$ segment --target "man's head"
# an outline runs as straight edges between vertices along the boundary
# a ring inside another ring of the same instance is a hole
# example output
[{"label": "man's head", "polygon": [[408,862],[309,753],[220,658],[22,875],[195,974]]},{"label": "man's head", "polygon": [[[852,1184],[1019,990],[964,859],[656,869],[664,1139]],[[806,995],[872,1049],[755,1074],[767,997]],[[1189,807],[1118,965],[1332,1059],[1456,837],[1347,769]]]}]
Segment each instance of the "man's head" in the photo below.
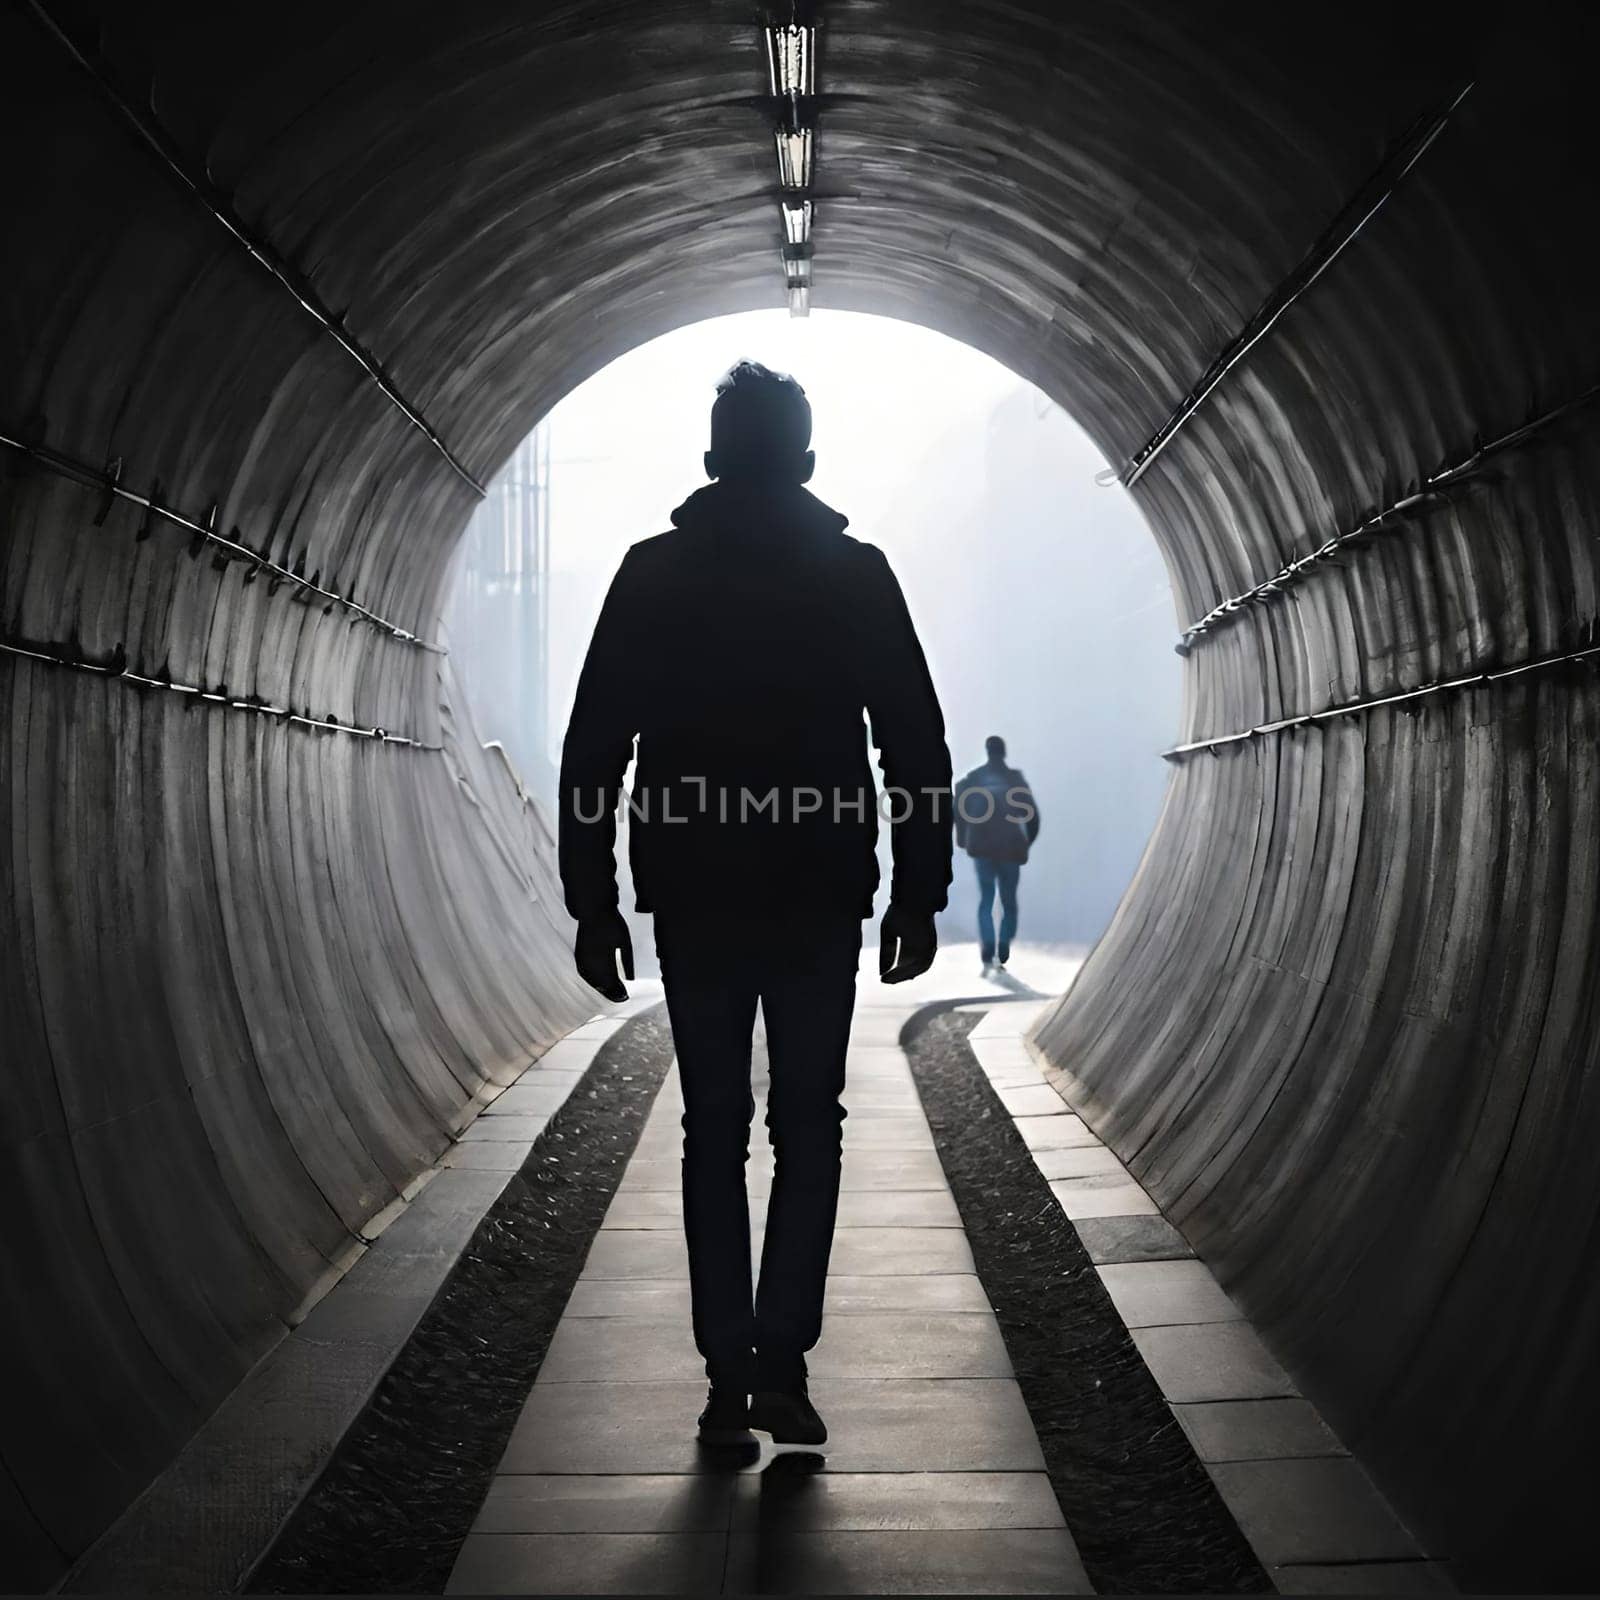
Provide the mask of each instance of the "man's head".
[{"label": "man's head", "polygon": [[796,483],[808,482],[814,468],[814,454],[809,449],[812,419],[810,405],[800,384],[792,376],[772,371],[758,363],[742,359],[720,379],[711,415],[711,449],[705,454],[705,468],[709,477],[721,479],[773,479]]},{"label": "man's head", "polygon": [[997,764],[1003,764],[1006,756],[1006,744],[1004,739],[997,735],[992,735],[986,738],[985,745],[987,756],[990,762]]}]

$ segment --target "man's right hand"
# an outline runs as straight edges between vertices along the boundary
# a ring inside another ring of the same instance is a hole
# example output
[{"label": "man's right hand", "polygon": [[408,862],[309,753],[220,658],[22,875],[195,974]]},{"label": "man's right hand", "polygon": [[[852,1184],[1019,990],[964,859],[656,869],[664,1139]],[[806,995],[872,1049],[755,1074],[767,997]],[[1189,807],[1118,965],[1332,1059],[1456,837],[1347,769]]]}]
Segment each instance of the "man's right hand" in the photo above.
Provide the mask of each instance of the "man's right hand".
[{"label": "man's right hand", "polygon": [[631,938],[626,921],[617,909],[600,916],[579,921],[575,944],[575,964],[580,977],[609,1000],[620,1003],[628,998],[628,993],[617,972],[619,954],[623,973],[630,982],[635,976]]},{"label": "man's right hand", "polygon": [[931,968],[937,949],[937,939],[933,916],[909,911],[891,903],[882,920],[880,931],[880,979],[889,984],[903,982],[921,975]]}]

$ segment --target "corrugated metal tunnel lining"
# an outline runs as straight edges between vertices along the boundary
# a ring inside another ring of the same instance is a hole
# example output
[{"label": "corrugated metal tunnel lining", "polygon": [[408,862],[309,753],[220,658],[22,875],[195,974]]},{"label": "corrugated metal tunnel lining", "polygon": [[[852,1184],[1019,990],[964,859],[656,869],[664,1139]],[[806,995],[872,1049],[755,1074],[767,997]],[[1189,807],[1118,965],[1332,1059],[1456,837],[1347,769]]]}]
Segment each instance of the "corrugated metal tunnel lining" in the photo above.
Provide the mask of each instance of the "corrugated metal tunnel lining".
[{"label": "corrugated metal tunnel lining", "polygon": [[[743,4],[391,6],[189,8],[60,2],[0,16],[10,177],[0,347],[6,531],[0,625],[10,646],[211,691],[230,706],[12,655],[0,669],[5,753],[6,1352],[0,1515],[17,1585],[50,1580],[148,1480],[462,1121],[483,1084],[583,1013],[534,825],[453,723],[431,637],[446,560],[474,490],[556,397],[623,349],[686,319],[782,300],[754,18]],[[1579,1449],[1595,1421],[1596,905],[1596,687],[1579,667],[1436,696],[1187,758],[1120,917],[1040,1040],[1103,1106],[1102,1130],[1185,1228],[1425,1536],[1487,1581],[1582,1571]],[[1285,31],[1277,8],[835,2],[826,7],[815,302],[912,317],[983,347],[1070,407],[1114,461],[1131,461],[1425,121],[1472,88],[1361,234],[1226,377],[1137,481],[1187,622],[1404,498],[1425,478],[1600,382],[1586,194],[1594,166],[1582,73],[1593,43],[1533,17],[1478,39],[1388,17],[1381,50],[1346,11]],[[1595,618],[1593,416],[1576,409],[1192,644],[1184,742],[1585,647]],[[416,739],[423,749],[286,720],[279,710]],[[100,474],[183,520],[107,492]]]}]

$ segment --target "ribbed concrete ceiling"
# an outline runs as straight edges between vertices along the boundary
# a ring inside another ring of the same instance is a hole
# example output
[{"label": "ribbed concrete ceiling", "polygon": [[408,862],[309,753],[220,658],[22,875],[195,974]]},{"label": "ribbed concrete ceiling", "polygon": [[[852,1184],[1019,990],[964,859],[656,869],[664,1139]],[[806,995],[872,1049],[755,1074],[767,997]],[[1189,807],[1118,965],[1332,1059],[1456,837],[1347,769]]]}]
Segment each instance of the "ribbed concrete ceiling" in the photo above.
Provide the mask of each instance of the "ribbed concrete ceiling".
[{"label": "ribbed concrete ceiling", "polygon": [[[472,493],[427,430],[480,482],[559,395],[628,347],[697,316],[783,302],[775,178],[755,15],[735,3],[183,6],[53,3],[0,16],[9,213],[0,284],[0,435],[81,463],[186,516],[187,530],[7,450],[3,640],[442,745],[414,751],[16,658],[0,669],[7,704],[6,1041],[20,1080],[8,1117],[6,1287],[13,1306],[0,1512],[18,1583],[51,1580],[151,1476],[459,1123],[485,1082],[580,1014],[538,829],[458,727],[437,657],[293,583],[283,568],[426,638]],[[1429,1537],[1483,1575],[1570,1575],[1586,1538],[1569,1452],[1594,1421],[1595,1286],[1576,1243],[1595,1234],[1595,689],[1558,670],[1186,761],[1124,913],[1041,1040],[1103,1103],[1105,1125]],[[1404,497],[1424,475],[1585,394],[1600,378],[1590,230],[1592,24],[1523,7],[1485,33],[1424,14],[1263,6],[829,1],[822,14],[814,303],[911,317],[979,345],[1068,405],[1115,462],[1130,458],[1386,169],[1408,133],[1472,87],[1389,201],[1202,406],[1137,485],[1189,619]],[[1574,410],[1309,580],[1203,639],[1189,658],[1184,734],[1191,740],[1579,648],[1595,620],[1593,417]],[[184,184],[185,173],[343,330],[336,339]],[[258,574],[203,533],[210,526],[280,568]]]}]

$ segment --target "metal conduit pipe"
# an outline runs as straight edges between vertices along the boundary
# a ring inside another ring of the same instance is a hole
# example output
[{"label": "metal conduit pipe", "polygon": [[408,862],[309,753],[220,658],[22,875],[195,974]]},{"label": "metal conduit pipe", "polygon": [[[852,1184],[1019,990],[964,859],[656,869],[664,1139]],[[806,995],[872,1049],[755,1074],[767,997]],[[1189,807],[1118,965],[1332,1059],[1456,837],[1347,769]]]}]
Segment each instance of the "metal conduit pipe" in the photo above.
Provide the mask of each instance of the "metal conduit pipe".
[{"label": "metal conduit pipe", "polygon": [[[147,511],[116,497],[98,528],[77,483],[34,470],[0,485],[0,634],[138,662],[146,674],[442,744],[437,758],[394,761],[365,739],[310,737],[267,716],[191,716],[193,698],[20,664],[0,672],[0,1005],[8,1064],[0,1286],[13,1307],[0,1383],[0,1540],[9,1588],[52,1584],[163,1465],[345,1259],[350,1239],[435,1157],[487,1087],[584,1014],[547,847],[463,717],[447,661],[318,603],[285,606],[237,560],[187,560],[178,540],[133,538]],[[160,477],[162,505],[205,506],[292,572],[329,574],[394,628],[428,639],[473,490],[415,419],[481,477],[577,382],[643,340],[704,315],[784,303],[774,252],[767,71],[737,0],[345,5],[49,0],[62,33],[306,292],[294,295],[163,165],[29,7],[0,9],[0,131],[12,152],[0,263],[0,411],[20,432]],[[1416,1529],[1470,1584],[1560,1588],[1592,1574],[1586,1454],[1600,1415],[1600,1287],[1583,1243],[1600,1231],[1592,1151],[1600,1140],[1600,695],[1588,673],[1551,670],[1321,721],[1319,737],[1258,739],[1259,760],[1184,760],[1122,910],[1035,1041]],[[814,233],[815,304],[910,318],[980,346],[1069,408],[1114,463],[1145,449],[1431,108],[1475,86],[1394,191],[1163,444],[1134,487],[1187,618],[1292,563],[1295,532],[1358,527],[1473,438],[1497,439],[1594,381],[1600,306],[1592,291],[1593,18],[1518,6],[1489,28],[1438,30],[1421,10],[1299,7],[1152,7],[1115,0],[832,0],[825,8],[827,222]],[[1180,744],[1584,650],[1600,601],[1600,449],[1576,426],[1409,513],[1421,537],[1371,540],[1338,581],[1297,584],[1295,606],[1250,605],[1188,658]],[[400,408],[326,323],[383,360]]]}]

